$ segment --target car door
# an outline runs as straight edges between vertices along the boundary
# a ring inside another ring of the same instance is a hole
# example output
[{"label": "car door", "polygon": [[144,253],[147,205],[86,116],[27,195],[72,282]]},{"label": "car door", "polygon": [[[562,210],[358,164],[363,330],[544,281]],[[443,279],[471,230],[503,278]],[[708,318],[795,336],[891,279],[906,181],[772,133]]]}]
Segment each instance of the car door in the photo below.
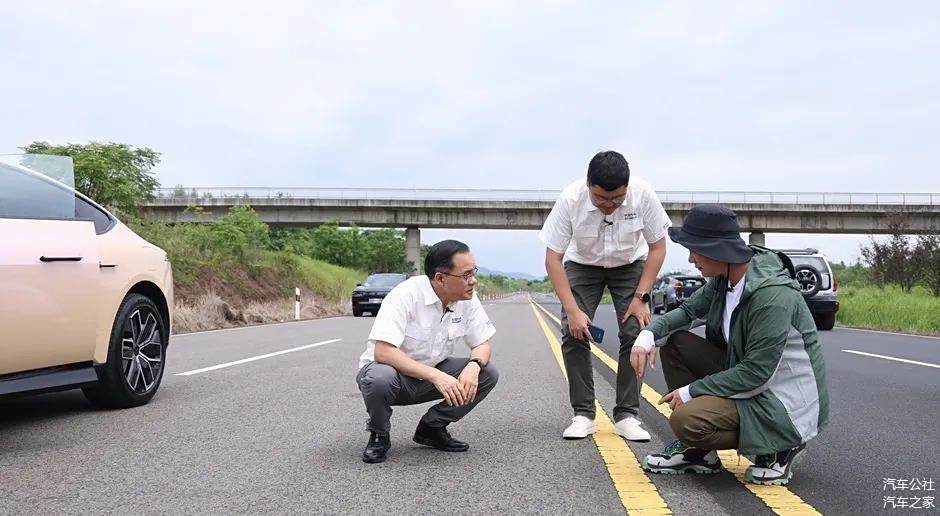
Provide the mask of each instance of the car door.
[{"label": "car door", "polygon": [[96,312],[95,300],[99,265],[93,221],[76,219],[74,192],[63,186],[40,175],[5,165],[0,165],[0,375],[49,367],[91,361],[94,352]]}]

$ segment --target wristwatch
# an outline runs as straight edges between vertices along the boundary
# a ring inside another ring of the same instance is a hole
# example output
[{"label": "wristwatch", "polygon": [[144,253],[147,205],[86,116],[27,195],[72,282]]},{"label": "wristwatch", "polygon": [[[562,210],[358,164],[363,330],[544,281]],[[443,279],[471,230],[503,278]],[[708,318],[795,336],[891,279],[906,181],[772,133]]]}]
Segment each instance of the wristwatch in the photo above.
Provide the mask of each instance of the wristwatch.
[{"label": "wristwatch", "polygon": [[633,296],[645,303],[649,303],[651,299],[651,296],[649,292],[641,292],[637,291]]},{"label": "wristwatch", "polygon": [[475,358],[470,358],[468,363],[471,362],[476,362],[479,367],[481,371],[483,370],[485,365],[483,361],[479,358],[473,357]]}]

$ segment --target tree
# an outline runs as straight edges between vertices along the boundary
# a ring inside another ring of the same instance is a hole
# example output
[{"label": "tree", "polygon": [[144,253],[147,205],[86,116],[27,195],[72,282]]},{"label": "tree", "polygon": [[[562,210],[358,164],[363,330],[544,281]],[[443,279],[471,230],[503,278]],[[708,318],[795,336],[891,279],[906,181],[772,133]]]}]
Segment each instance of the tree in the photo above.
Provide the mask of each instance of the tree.
[{"label": "tree", "polygon": [[159,183],[151,170],[160,162],[160,154],[148,148],[134,148],[126,144],[91,142],[85,145],[77,144],[53,145],[43,141],[35,141],[22,148],[25,153],[70,156],[73,160],[75,171],[75,189],[105,206],[126,213],[136,213],[138,205],[154,198]]},{"label": "tree", "polygon": [[934,295],[940,297],[940,235],[932,234],[918,237],[913,253],[913,261],[919,273],[918,276]]},{"label": "tree", "polygon": [[904,226],[900,224],[891,224],[892,235],[888,241],[881,243],[872,238],[869,246],[862,246],[861,251],[863,259],[871,269],[873,279],[878,286],[882,287],[887,283],[895,284],[901,287],[905,292],[909,292],[919,280],[917,265],[912,258],[913,252],[909,238],[903,234]]},{"label": "tree", "polygon": [[376,230],[363,231],[361,235],[362,253],[361,269],[371,272],[405,272],[406,266],[404,232],[392,229],[380,229]]}]

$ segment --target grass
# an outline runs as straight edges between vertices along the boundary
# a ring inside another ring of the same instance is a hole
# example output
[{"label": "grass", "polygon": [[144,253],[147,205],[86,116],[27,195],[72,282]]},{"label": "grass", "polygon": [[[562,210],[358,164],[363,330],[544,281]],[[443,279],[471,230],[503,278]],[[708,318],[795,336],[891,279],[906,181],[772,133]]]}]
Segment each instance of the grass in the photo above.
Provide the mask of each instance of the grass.
[{"label": "grass", "polygon": [[871,329],[935,335],[940,334],[940,298],[933,296],[928,290],[918,286],[908,293],[895,286],[887,286],[883,289],[871,287],[842,286],[839,290],[840,309],[837,316],[838,321],[841,325]]},{"label": "grass", "polygon": [[315,293],[324,298],[331,301],[348,300],[357,284],[362,282],[366,275],[364,272],[338,266],[303,256],[294,255],[298,261],[297,277],[304,284],[312,288]]}]

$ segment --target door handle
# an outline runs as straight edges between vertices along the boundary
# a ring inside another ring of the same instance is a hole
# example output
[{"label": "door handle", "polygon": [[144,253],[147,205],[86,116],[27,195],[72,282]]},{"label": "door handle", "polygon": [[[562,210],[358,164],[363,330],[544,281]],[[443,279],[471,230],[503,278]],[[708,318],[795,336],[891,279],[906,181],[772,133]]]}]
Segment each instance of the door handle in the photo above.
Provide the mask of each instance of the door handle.
[{"label": "door handle", "polygon": [[99,261],[99,267],[100,269],[109,268],[116,268],[117,266],[117,264],[108,264],[100,263]]},{"label": "door handle", "polygon": [[40,261],[45,263],[54,262],[78,262],[82,260],[82,257],[55,257],[41,256]]}]

